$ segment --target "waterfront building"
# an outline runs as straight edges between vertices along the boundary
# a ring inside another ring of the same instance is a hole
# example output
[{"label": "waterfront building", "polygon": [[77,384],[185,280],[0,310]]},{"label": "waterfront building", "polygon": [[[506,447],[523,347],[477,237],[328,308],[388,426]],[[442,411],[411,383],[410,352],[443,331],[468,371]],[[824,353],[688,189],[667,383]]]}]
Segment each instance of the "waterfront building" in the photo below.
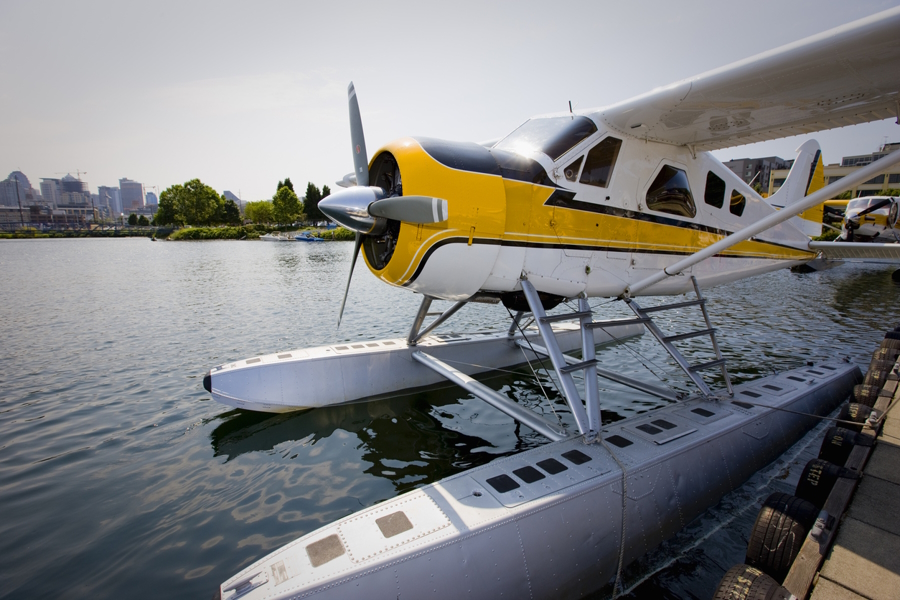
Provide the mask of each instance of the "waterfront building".
[{"label": "waterfront building", "polygon": [[15,171],[10,174],[6,180],[0,182],[0,206],[16,207],[20,206],[26,206],[40,200],[40,194],[32,188],[28,178],[20,171]]},{"label": "waterfront building", "polygon": [[143,185],[142,183],[125,178],[119,179],[119,190],[120,190],[123,213],[138,212],[144,207],[145,197]]},{"label": "waterfront building", "polygon": [[[833,164],[824,166],[825,184],[833,183],[858,169],[870,164],[894,150],[900,148],[900,142],[884,144],[877,152],[868,154],[843,157],[840,164]],[[900,189],[900,166],[895,166],[890,168],[885,172],[851,189],[851,197],[856,197],[877,195],[885,189]],[[771,179],[768,189],[769,195],[774,194],[784,183],[789,172],[788,168],[772,171]]]},{"label": "waterfront building", "polygon": [[58,204],[60,200],[60,180],[55,178],[42,178],[41,180],[40,187],[41,193],[45,201],[55,208]]},{"label": "waterfront building", "polygon": [[100,198],[100,204],[109,206],[111,216],[115,218],[124,213],[119,187],[102,186],[98,186],[98,195]]},{"label": "waterfront building", "polygon": [[151,209],[155,211],[158,204],[158,200],[156,194],[153,192],[148,191],[146,194],[146,207],[154,207]]},{"label": "waterfront building", "polygon": [[232,192],[226,189],[222,194],[225,199],[234,201],[237,206],[243,214],[244,204],[241,199]]},{"label": "waterfront building", "polygon": [[735,159],[722,163],[746,182],[748,185],[755,186],[759,184],[764,191],[769,188],[771,175],[772,171],[780,169],[789,169],[794,160],[787,161],[779,157],[770,156],[770,157],[750,159],[750,158]]}]

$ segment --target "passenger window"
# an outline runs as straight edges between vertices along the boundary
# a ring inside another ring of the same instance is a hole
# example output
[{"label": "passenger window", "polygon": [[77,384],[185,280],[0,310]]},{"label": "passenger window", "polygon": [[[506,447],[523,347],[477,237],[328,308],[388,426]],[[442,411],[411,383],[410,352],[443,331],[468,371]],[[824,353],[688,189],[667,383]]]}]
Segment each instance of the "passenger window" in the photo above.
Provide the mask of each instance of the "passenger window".
[{"label": "passenger window", "polygon": [[686,174],[683,170],[667,165],[665,165],[657,176],[646,195],[647,209],[692,218],[696,215],[696,208]]},{"label": "passenger window", "polygon": [[582,156],[576,161],[565,167],[564,172],[565,179],[571,182],[576,182],[580,168],[584,157]]},{"label": "passenger window", "polygon": [[704,198],[706,204],[719,208],[723,207],[726,190],[726,185],[724,181],[712,172],[710,171],[707,176],[706,186]]},{"label": "passenger window", "polygon": [[741,216],[743,212],[746,205],[746,201],[744,196],[739,193],[735,190],[732,190],[730,202],[730,212],[737,216]]},{"label": "passenger window", "polygon": [[607,137],[589,151],[579,182],[600,187],[607,187],[621,146],[622,141],[612,137]]}]

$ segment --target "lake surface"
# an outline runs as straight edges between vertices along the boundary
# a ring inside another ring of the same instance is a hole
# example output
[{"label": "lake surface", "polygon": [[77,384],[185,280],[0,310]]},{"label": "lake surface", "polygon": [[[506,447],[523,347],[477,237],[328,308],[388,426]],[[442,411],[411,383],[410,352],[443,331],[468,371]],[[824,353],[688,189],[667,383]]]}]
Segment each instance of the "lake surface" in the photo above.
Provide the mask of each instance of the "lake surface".
[{"label": "lake surface", "polygon": [[[0,240],[0,598],[211,597],[220,582],[276,548],[335,519],[472,466],[543,443],[543,438],[458,389],[447,387],[361,404],[280,416],[240,412],[214,402],[202,387],[202,376],[214,365],[264,353],[357,340],[405,337],[421,298],[378,282],[362,264],[358,265],[341,329],[334,327],[353,244],[274,244],[262,242],[151,242],[146,239]],[[710,313],[736,382],[840,355],[865,367],[886,329],[900,322],[900,287],[889,279],[893,266],[849,265],[822,273],[795,274],[785,270],[708,291]],[[771,491],[791,491],[798,473],[787,457],[756,476],[659,550],[628,570],[625,583],[631,598],[709,598],[725,570],[742,559],[760,501]],[[681,391],[691,391],[686,379],[648,335],[601,350],[604,367],[657,379]],[[540,371],[549,400],[527,367],[489,379],[488,384],[553,419],[572,421],[548,377]],[[661,400],[602,383],[605,422],[659,407]],[[507,327],[508,317],[502,306],[474,305],[461,310],[444,328],[460,332]],[[801,465],[818,450],[818,441],[809,439],[790,452]],[[611,316],[626,314],[618,303],[592,302]]]}]

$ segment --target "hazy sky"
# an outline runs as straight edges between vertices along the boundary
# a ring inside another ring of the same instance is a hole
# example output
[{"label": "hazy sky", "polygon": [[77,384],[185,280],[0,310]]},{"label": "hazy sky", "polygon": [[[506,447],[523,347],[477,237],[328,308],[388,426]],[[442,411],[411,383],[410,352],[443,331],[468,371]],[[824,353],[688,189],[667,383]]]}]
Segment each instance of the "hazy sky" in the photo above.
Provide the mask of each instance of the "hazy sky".
[{"label": "hazy sky", "polygon": [[[197,177],[220,192],[229,189],[248,201],[272,197],[279,179],[330,185],[352,170],[346,92],[348,81],[355,81],[370,153],[397,136],[414,135],[477,141],[503,136],[531,115],[565,110],[570,99],[578,109],[606,105],[900,4],[900,0],[757,0],[742,3],[657,1],[603,2],[392,2],[385,0],[362,2],[101,2],[0,0],[0,178],[20,168],[37,188],[41,177],[59,177],[60,172],[84,170],[92,191],[126,177],[163,188]],[[900,127],[891,120],[816,134],[829,164],[845,155],[874,152],[885,139],[900,141]],[[802,139],[790,138],[715,152],[720,159],[773,155],[790,158]]]}]

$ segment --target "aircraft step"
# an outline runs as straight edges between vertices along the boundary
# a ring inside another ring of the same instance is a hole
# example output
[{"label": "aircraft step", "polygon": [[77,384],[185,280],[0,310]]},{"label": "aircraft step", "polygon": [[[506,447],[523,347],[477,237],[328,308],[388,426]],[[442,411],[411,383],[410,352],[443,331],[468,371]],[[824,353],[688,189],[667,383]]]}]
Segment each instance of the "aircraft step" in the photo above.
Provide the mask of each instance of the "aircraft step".
[{"label": "aircraft step", "polygon": [[[644,381],[632,378],[603,368],[597,367],[596,374],[601,377],[641,391],[654,396],[674,402],[679,400],[678,394],[666,388],[649,384]],[[531,351],[539,355],[549,357],[549,353],[547,349],[540,345],[527,342],[523,340],[517,340],[516,344],[523,349]],[[576,358],[564,354],[565,361],[571,366],[579,362]]]},{"label": "aircraft step", "polygon": [[695,306],[705,306],[705,299],[701,299],[698,300],[675,303],[650,307],[642,307],[642,312],[647,313],[657,312],[671,310]]},{"label": "aircraft step", "polygon": [[566,366],[560,368],[560,372],[565,373],[570,373],[575,371],[584,369],[590,366],[596,365],[599,361],[595,358],[590,360],[580,362],[573,364],[569,364]]},{"label": "aircraft step", "polygon": [[540,317],[539,320],[543,323],[551,323],[563,321],[579,319],[592,316],[592,311],[579,311],[577,312],[567,313]]},{"label": "aircraft step", "polygon": [[692,372],[696,372],[710,368],[717,367],[722,367],[726,365],[727,360],[723,358],[704,363],[693,365],[689,367]]},{"label": "aircraft step", "polygon": [[[659,341],[669,354],[700,390],[703,395],[708,397],[713,395],[711,391],[698,372],[704,370],[715,367],[721,368],[722,375],[729,394],[733,394],[733,388],[726,367],[726,361],[721,354],[716,338],[716,329],[712,327],[705,305],[706,301],[702,296],[696,278],[692,276],[691,279],[697,299],[689,301],[680,302],[644,308],[632,299],[627,301],[628,305],[639,319],[644,319],[644,324],[649,332]],[[652,313],[696,306],[700,308],[706,327],[705,329],[680,334],[668,335],[660,329],[648,314]],[[702,364],[691,365],[673,342],[696,338],[708,335],[716,359]]]},{"label": "aircraft step", "polygon": [[640,318],[626,319],[615,319],[596,321],[586,324],[587,328],[592,329],[603,328],[613,326],[629,325],[638,324],[642,325],[648,322],[651,318],[647,317],[638,317]]},{"label": "aircraft step", "polygon": [[714,333],[717,331],[715,328],[708,329],[691,332],[663,337],[664,341],[671,342],[694,338],[709,335]]}]

